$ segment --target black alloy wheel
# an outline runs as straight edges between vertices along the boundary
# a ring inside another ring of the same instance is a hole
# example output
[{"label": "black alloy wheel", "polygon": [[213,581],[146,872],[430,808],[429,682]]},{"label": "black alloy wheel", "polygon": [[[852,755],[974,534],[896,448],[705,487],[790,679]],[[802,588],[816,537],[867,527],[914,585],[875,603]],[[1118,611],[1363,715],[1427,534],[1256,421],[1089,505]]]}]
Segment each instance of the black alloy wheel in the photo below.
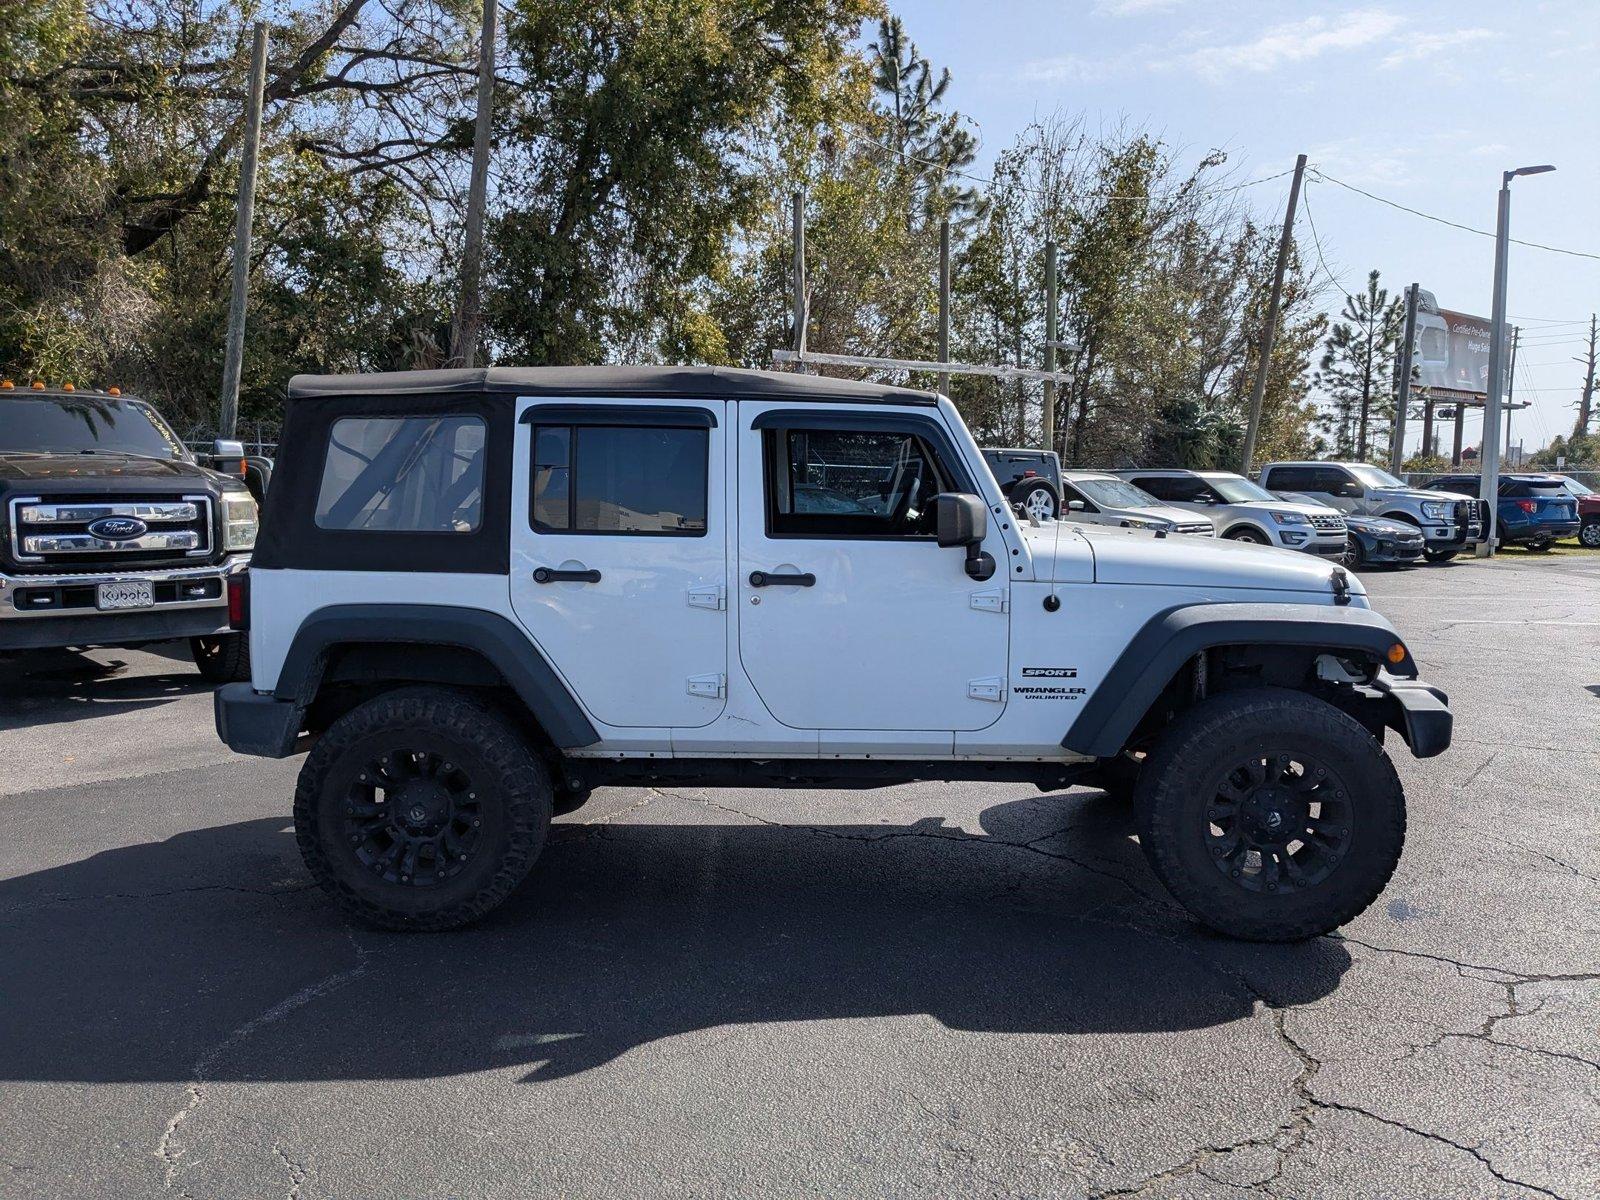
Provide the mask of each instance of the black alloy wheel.
[{"label": "black alloy wheel", "polygon": [[1313,755],[1298,752],[1245,756],[1216,783],[1205,813],[1206,836],[1214,867],[1237,886],[1250,892],[1270,892],[1319,884],[1329,876],[1349,848],[1354,818],[1347,782]]},{"label": "black alloy wheel", "polygon": [[432,750],[393,750],[372,758],[347,786],[343,816],[343,832],[357,859],[373,874],[387,882],[422,888],[433,887],[459,874],[481,842],[482,814],[474,781],[464,768]]}]

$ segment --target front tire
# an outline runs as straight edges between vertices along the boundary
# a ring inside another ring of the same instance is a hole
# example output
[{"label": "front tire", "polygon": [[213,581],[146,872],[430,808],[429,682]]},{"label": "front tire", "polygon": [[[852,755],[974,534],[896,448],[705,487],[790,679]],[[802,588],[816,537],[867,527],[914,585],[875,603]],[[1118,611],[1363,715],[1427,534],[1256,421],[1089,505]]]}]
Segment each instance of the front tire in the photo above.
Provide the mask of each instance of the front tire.
[{"label": "front tire", "polygon": [[498,711],[467,693],[417,686],[385,693],[345,713],[318,739],[299,774],[294,809],[296,839],[309,873],[346,913],[369,925],[396,930],[443,930],[474,922],[498,906],[527,876],[542,849],[550,822],[553,790],[548,773],[524,736]]},{"label": "front tire", "polygon": [[1454,549],[1425,549],[1424,555],[1427,562],[1436,564],[1447,562],[1455,558],[1460,551]]},{"label": "front tire", "polygon": [[251,665],[248,635],[240,632],[190,638],[191,653],[202,678],[214,684],[244,681],[251,679]]},{"label": "front tire", "polygon": [[1382,892],[1398,863],[1406,826],[1404,795],[1394,767],[1375,738],[1354,719],[1321,699],[1285,689],[1261,688],[1215,696],[1185,713],[1171,726],[1148,758],[1135,793],[1140,839],[1153,870],[1176,899],[1201,922],[1222,934],[1253,941],[1298,941],[1324,934],[1352,920]]},{"label": "front tire", "polygon": [[1600,549],[1600,521],[1591,521],[1582,525],[1578,535],[1578,540],[1584,547],[1592,549]]},{"label": "front tire", "polygon": [[1349,535],[1347,543],[1347,551],[1345,556],[1345,565],[1354,570],[1363,569],[1369,565],[1368,556],[1362,541],[1354,535]]},{"label": "front tire", "polygon": [[1256,531],[1246,528],[1231,531],[1225,535],[1225,539],[1247,544],[1265,546],[1270,544],[1267,538]]}]

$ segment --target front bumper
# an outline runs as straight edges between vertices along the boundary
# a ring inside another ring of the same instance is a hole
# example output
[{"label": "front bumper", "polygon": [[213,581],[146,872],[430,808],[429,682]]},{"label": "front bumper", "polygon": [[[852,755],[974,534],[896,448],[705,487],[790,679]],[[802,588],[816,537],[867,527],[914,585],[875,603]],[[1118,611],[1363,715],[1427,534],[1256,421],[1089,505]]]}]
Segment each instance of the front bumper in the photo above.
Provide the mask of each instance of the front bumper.
[{"label": "front bumper", "polygon": [[1364,552],[1369,561],[1377,563],[1406,563],[1413,562],[1423,557],[1425,544],[1421,539],[1405,542],[1401,542],[1389,537],[1373,537],[1364,540],[1363,545]]},{"label": "front bumper", "polygon": [[1417,758],[1437,756],[1450,746],[1453,730],[1453,716],[1448,707],[1448,696],[1440,689],[1416,679],[1399,678],[1381,669],[1372,683],[1363,690],[1385,701],[1385,724],[1399,732]]},{"label": "front bumper", "polygon": [[[227,578],[248,568],[249,555],[236,555],[219,564],[203,567],[105,572],[15,575],[0,573],[0,651],[71,646],[119,646],[228,632]],[[99,610],[95,599],[100,583],[149,581],[157,602],[149,608]]]}]

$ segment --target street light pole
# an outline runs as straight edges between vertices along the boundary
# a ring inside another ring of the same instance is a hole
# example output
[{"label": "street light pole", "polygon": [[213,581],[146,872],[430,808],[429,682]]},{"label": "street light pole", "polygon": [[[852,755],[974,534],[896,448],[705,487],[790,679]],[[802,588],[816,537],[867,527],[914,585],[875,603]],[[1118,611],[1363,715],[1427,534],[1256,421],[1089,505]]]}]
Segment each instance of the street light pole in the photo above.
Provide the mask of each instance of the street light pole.
[{"label": "street light pole", "polygon": [[1500,461],[1500,436],[1506,329],[1506,298],[1509,234],[1510,183],[1515,177],[1554,171],[1550,164],[1504,171],[1498,200],[1494,278],[1486,403],[1480,450],[1481,471],[1480,494],[1488,513],[1484,540],[1475,548],[1479,558],[1492,555],[1497,532],[1498,484]]}]

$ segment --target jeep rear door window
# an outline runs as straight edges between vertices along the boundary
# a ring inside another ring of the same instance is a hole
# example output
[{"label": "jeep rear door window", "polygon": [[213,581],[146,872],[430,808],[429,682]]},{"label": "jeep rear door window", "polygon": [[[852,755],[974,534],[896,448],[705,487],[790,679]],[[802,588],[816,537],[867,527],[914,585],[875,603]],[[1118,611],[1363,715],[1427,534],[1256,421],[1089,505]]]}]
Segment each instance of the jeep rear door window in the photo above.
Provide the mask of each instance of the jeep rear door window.
[{"label": "jeep rear door window", "polygon": [[709,433],[703,428],[550,424],[534,427],[532,518],[534,528],[544,533],[562,533],[703,536],[707,531]]},{"label": "jeep rear door window", "polygon": [[921,537],[934,535],[932,496],[949,489],[949,477],[924,439],[912,433],[813,429],[771,429],[763,433],[767,467],[769,533],[775,536],[846,537]]},{"label": "jeep rear door window", "polygon": [[485,425],[479,417],[449,415],[420,417],[354,417],[337,419],[331,428],[316,510],[316,525],[329,530],[472,533],[482,519]]}]

